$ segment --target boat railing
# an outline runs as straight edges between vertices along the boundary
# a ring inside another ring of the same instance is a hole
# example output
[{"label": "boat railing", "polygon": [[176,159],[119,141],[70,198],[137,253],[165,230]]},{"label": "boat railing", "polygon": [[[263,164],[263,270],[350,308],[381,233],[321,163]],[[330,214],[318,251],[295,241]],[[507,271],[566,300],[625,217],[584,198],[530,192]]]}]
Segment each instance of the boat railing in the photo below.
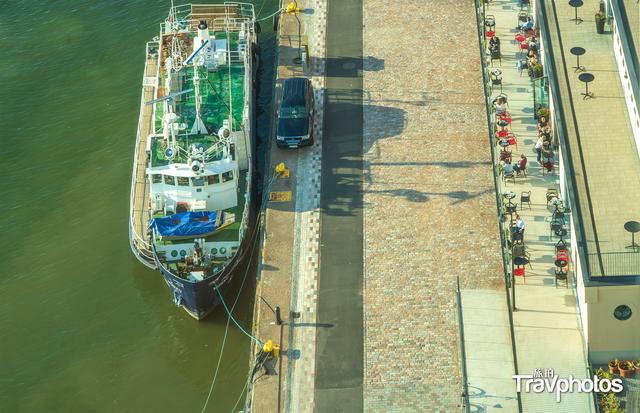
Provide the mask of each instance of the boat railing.
[{"label": "boat railing", "polygon": [[[141,144],[147,137],[147,133],[143,132],[144,125],[143,125],[145,106],[145,88],[151,87],[156,89],[158,76],[157,63],[155,68],[149,66],[149,61],[157,60],[159,49],[159,42],[155,41],[151,41],[146,44],[146,55],[140,106],[140,114],[138,122],[131,187],[130,200],[129,236],[132,249],[142,258],[147,261],[153,262],[153,258],[152,247],[149,241],[141,234],[136,231],[135,219],[142,219],[145,212],[143,199],[141,207],[136,208],[136,196],[141,193],[145,196],[145,174],[139,175],[146,169],[146,163],[140,163],[140,150],[146,150],[146,145]],[[138,178],[142,175],[142,181]]]},{"label": "boat railing", "polygon": [[205,20],[211,30],[218,31],[239,31],[243,29],[253,32],[254,29],[253,24],[255,17],[254,9],[252,4],[243,2],[224,2],[226,3],[213,5],[201,4],[189,4],[174,6],[169,19],[161,24],[161,31],[162,35],[170,34],[182,30],[187,31],[192,31],[196,30],[198,25],[201,20]]}]

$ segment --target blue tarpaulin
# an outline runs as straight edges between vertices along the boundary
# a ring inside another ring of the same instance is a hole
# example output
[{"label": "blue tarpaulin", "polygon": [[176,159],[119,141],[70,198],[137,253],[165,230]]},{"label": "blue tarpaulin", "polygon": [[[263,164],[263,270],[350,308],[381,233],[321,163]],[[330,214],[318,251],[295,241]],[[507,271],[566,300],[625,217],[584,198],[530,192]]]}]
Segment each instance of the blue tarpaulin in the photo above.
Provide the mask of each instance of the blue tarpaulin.
[{"label": "blue tarpaulin", "polygon": [[220,226],[219,211],[199,211],[197,212],[185,212],[174,214],[170,216],[161,218],[154,218],[150,220],[150,226],[154,228],[158,234],[164,237],[183,237],[198,236],[208,234],[214,232],[216,228]]}]

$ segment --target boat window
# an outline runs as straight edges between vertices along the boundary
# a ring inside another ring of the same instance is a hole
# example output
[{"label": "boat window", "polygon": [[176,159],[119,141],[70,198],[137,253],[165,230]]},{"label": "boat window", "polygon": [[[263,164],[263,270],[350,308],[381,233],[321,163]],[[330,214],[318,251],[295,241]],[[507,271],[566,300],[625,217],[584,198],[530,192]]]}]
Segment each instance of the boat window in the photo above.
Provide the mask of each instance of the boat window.
[{"label": "boat window", "polygon": [[156,184],[157,183],[162,183],[162,175],[158,174],[152,174],[151,177],[152,183]]},{"label": "boat window", "polygon": [[205,178],[203,177],[191,177],[192,185],[196,187],[204,186],[205,184]]},{"label": "boat window", "polygon": [[189,178],[187,177],[177,177],[177,180],[178,186],[189,186]]},{"label": "boat window", "polygon": [[215,174],[216,175],[211,175],[207,176],[207,181],[209,185],[211,185],[216,184],[220,182],[220,178],[219,175]]},{"label": "boat window", "polygon": [[175,185],[175,180],[174,176],[166,175],[165,174],[164,179],[165,184],[170,185]]},{"label": "boat window", "polygon": [[233,180],[233,171],[227,171],[229,172],[224,172],[222,175],[222,180],[223,182],[227,182],[231,180]]}]

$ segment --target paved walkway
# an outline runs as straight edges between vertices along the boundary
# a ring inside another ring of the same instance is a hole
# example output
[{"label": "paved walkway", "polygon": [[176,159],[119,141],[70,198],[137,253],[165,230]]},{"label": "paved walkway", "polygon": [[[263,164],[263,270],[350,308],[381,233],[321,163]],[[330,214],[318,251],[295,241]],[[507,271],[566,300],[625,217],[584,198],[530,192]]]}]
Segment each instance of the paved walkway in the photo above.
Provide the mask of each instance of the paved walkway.
[{"label": "paved walkway", "polygon": [[450,412],[459,411],[461,388],[458,329],[455,308],[456,276],[460,277],[462,288],[503,291],[503,272],[493,183],[478,48],[464,33],[476,33],[474,3],[449,0],[415,2],[404,8],[386,0],[364,0],[364,106],[365,148],[364,218],[365,278],[364,296],[365,348],[364,406],[366,412]]},{"label": "paved walkway", "polygon": [[[520,276],[516,281],[516,301],[517,311],[513,313],[519,374],[532,374],[535,369],[553,368],[556,374],[562,377],[572,376],[582,378],[587,377],[587,369],[582,332],[575,296],[571,281],[568,289],[563,285],[555,287],[554,259],[556,238],[551,238],[549,230],[552,207],[546,205],[546,188],[558,187],[557,166],[554,175],[547,174],[543,177],[532,146],[537,139],[536,122],[533,117],[533,92],[531,82],[525,71],[521,77],[516,68],[516,46],[513,40],[515,23],[520,6],[517,0],[494,0],[488,11],[496,16],[496,31],[502,42],[503,92],[508,95],[512,121],[512,130],[518,138],[518,149],[512,148],[515,161],[522,152],[529,158],[527,177],[518,177],[515,182],[501,183],[500,193],[510,189],[517,193],[518,212],[526,223],[525,244],[531,257],[532,268],[526,267],[526,285]],[[555,403],[555,395],[548,393],[522,393],[523,412],[593,412],[592,395],[576,393],[564,395],[560,404]],[[519,205],[521,191],[531,191],[531,207]]]},{"label": "paved walkway", "polygon": [[465,344],[469,398],[471,411],[492,412],[517,412],[516,384],[512,377],[515,373],[509,323],[508,310],[504,291],[486,290],[461,290],[461,296]]},{"label": "paved walkway", "polygon": [[[269,202],[266,211],[262,265],[256,293],[253,333],[262,339],[280,341],[280,326],[275,325],[274,314],[265,301],[272,306],[280,306],[283,320],[289,321],[289,310],[299,313],[300,317],[283,328],[281,366],[276,366],[277,375],[266,376],[258,372],[251,396],[251,412],[313,412],[315,407],[314,386],[316,355],[316,312],[319,244],[319,213],[320,169],[323,127],[325,31],[326,23],[326,0],[298,0],[298,7],[314,12],[299,14],[300,25],[293,15],[281,15],[278,43],[278,59],[275,102],[280,102],[282,79],[294,76],[309,76],[313,83],[315,101],[314,146],[294,150],[281,150],[275,144],[275,130],[272,126],[271,146],[269,155],[270,171],[274,170],[277,164],[284,162],[290,171],[290,178],[276,180],[270,191],[292,192],[291,202]],[[300,43],[304,44],[306,36],[312,61],[306,72],[293,59],[297,57]]]}]

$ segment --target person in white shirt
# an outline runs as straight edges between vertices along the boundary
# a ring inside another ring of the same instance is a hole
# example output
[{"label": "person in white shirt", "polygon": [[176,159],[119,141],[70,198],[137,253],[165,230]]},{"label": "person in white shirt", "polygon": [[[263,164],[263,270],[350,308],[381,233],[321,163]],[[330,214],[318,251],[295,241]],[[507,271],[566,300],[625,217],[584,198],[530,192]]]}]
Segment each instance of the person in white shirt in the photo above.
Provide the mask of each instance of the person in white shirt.
[{"label": "person in white shirt", "polygon": [[534,148],[537,153],[537,160],[540,164],[541,160],[541,153],[544,141],[542,136],[540,136],[537,141],[534,147]]},{"label": "person in white shirt", "polygon": [[498,115],[508,114],[507,104],[505,99],[501,97],[499,97],[494,103],[497,116]]}]

